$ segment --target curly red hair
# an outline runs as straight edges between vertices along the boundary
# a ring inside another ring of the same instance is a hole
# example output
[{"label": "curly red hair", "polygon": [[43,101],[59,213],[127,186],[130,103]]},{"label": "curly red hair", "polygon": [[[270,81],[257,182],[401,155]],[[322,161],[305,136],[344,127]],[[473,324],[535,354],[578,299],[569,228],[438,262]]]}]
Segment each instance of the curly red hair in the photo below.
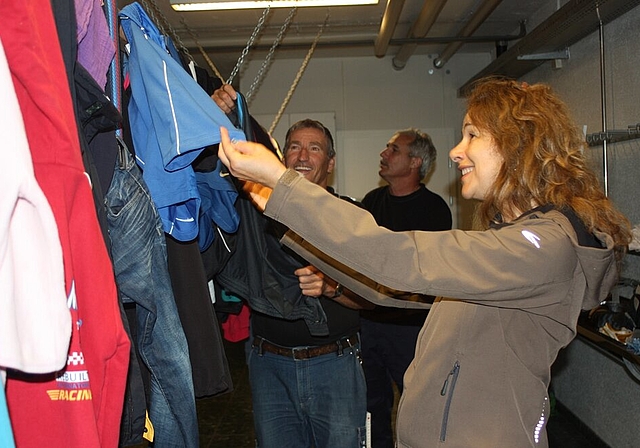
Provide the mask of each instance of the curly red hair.
[{"label": "curly red hair", "polygon": [[631,238],[630,224],[626,217],[616,209],[602,191],[595,173],[588,166],[584,154],[586,145],[584,137],[575,124],[565,103],[545,84],[529,84],[498,78],[487,78],[477,82],[467,100],[467,112],[474,125],[491,135],[504,163],[496,178],[493,190],[488,193],[478,209],[479,222],[486,228],[497,213],[509,215],[518,210],[530,210],[532,202],[540,205],[551,204],[559,208],[568,207],[575,212],[591,232],[598,231],[610,234],[618,248],[624,251]]}]

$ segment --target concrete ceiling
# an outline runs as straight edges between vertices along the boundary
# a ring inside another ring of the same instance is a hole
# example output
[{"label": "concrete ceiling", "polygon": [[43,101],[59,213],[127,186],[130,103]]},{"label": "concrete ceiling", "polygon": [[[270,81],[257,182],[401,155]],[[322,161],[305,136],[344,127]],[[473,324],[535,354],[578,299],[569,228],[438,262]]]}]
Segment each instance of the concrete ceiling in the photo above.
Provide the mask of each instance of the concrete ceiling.
[{"label": "concrete ceiling", "polygon": [[[327,19],[327,23],[313,57],[345,56],[375,56],[374,43],[381,27],[381,20],[385,12],[386,0],[380,0],[379,4],[370,6],[298,8],[274,56],[278,58],[303,58],[315,38],[322,23]],[[264,10],[215,11],[178,13],[171,8],[169,0],[138,0],[162,28],[171,28],[165,31],[176,40],[176,36],[200,65],[207,66],[201,54],[203,50],[213,62],[224,77],[228,77]],[[444,40],[456,37],[473,18],[476,12],[486,6],[487,0],[447,0],[423,42],[418,44],[415,53],[424,54],[438,54],[448,45]],[[536,0],[493,0],[497,5],[472,35],[474,39],[485,36],[516,36],[521,31],[520,23],[541,14],[541,8],[554,4],[547,15],[552,14],[558,1]],[[409,37],[410,30],[423,8],[431,6],[437,0],[404,0],[397,24],[391,36],[391,42],[385,54],[391,56],[397,55],[402,39]],[[291,10],[272,8],[251,52],[251,56],[263,59]],[[489,38],[487,42],[465,42],[459,51],[468,52],[490,52],[495,50],[495,40]],[[123,7],[132,0],[118,0],[118,6]],[[390,0],[401,4],[403,0]]]}]

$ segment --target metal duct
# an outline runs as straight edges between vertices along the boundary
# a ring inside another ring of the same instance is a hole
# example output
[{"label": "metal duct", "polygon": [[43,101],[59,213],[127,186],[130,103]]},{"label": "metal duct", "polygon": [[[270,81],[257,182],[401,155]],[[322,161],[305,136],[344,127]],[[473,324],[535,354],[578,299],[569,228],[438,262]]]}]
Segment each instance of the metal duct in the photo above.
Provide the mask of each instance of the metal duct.
[{"label": "metal duct", "polygon": [[[478,9],[464,27],[457,35],[461,37],[467,37],[474,33],[477,29],[490,15],[503,0],[487,0]],[[437,68],[442,68],[446,63],[459,49],[463,44],[463,42],[454,42],[449,44],[434,61],[434,66]]]},{"label": "metal duct", "polygon": [[392,37],[404,4],[405,0],[388,0],[381,22],[380,29],[374,44],[374,48],[375,56],[379,58],[384,57],[388,48],[391,37]]},{"label": "metal duct", "polygon": [[[409,38],[392,38],[388,46],[401,46],[407,44],[427,45],[446,44],[453,42],[474,43],[486,43],[507,42],[521,39],[527,35],[525,24],[521,21],[519,34],[509,35],[495,35],[462,37],[452,36]],[[373,46],[373,36],[364,35],[351,39],[354,35],[334,35],[317,43],[317,48],[342,48],[369,47]],[[246,46],[244,42],[222,45],[220,39],[216,39],[212,43],[206,42],[204,46],[206,50],[220,54],[225,53],[239,54]],[[309,49],[310,44],[307,38],[294,36],[278,46],[279,50]],[[252,50],[268,51],[272,43],[262,44],[258,43],[253,45]],[[189,50],[198,51],[197,47],[188,47]]]},{"label": "metal duct", "polygon": [[[411,39],[425,37],[435,22],[443,8],[447,0],[425,0],[421,11],[417,19],[414,23],[407,37]],[[393,67],[398,70],[403,69],[409,58],[415,51],[418,43],[405,43],[398,51],[393,60]]]}]

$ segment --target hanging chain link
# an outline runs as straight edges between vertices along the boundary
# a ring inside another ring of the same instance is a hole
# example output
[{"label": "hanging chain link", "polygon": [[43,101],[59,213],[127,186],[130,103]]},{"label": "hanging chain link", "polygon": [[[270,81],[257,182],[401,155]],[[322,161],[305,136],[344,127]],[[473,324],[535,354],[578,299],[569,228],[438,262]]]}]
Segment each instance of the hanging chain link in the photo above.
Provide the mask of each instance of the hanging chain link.
[{"label": "hanging chain link", "polygon": [[[154,23],[158,28],[162,34],[166,34],[166,29],[165,31],[164,25],[168,23],[165,17],[162,15],[157,6],[153,1],[151,3],[146,0],[140,0],[147,13]],[[158,14],[156,13],[160,13],[160,15],[163,20],[159,20]]]},{"label": "hanging chain link", "polygon": [[[168,29],[172,39],[178,46],[178,47],[189,59],[194,60],[188,49],[178,34],[162,11],[154,0],[149,3],[147,0],[141,0],[149,13],[151,18],[160,28],[163,34],[167,34],[165,30]],[[180,21],[188,32],[211,69],[220,80],[225,80],[213,62],[208,56],[199,42],[197,34],[190,28],[185,19],[181,16]],[[161,21],[157,20],[160,16]]]},{"label": "hanging chain link", "polygon": [[[163,34],[167,34],[168,29],[173,40],[189,59],[193,59],[188,49],[167,18],[154,0],[141,0],[141,2],[154,22]],[[263,26],[270,9],[268,4],[264,11],[246,46],[241,55],[227,83],[230,84],[244,62],[244,59]],[[180,21],[198,48],[201,54],[213,72],[219,79],[224,81],[224,77],[217,68],[200,43],[197,33],[190,27],[182,15]]]},{"label": "hanging chain link", "polygon": [[167,18],[154,0],[146,1],[148,0],[141,0],[142,4],[146,7],[147,11],[154,22],[158,26],[162,33],[166,35],[168,34],[181,51],[191,58],[190,52],[184,44],[180,37]]},{"label": "hanging chain link", "polygon": [[268,131],[269,134],[272,135],[294,92],[310,60],[327,23],[329,18],[329,13],[327,12],[325,19],[315,38],[313,43],[308,52],[292,84],[281,106]]},{"label": "hanging chain link", "polygon": [[266,18],[270,10],[270,7],[267,3],[267,6],[259,20],[254,30],[249,39],[228,79],[226,83],[228,84],[232,84],[233,80],[242,66],[251,46],[252,46],[256,39],[264,24]]},{"label": "hanging chain link", "polygon": [[266,70],[270,63],[276,49],[279,45],[293,18],[297,11],[297,7],[293,7],[287,17],[262,64],[249,90],[245,96],[245,98],[249,104],[256,88],[260,83]]},{"label": "hanging chain link", "polygon": [[[141,2],[154,22],[163,34],[167,34],[167,29],[173,40],[184,54],[193,59],[188,49],[167,18],[157,4],[155,0],[141,0]],[[230,85],[244,63],[250,49],[253,45],[263,27],[270,10],[270,6],[268,4],[261,16],[226,83]],[[275,50],[281,41],[297,9],[298,8],[294,7],[285,21],[278,34],[268,54],[251,86],[250,90],[246,97],[248,101],[262,77],[267,66],[273,56]],[[180,21],[196,45],[200,53],[216,76],[223,81],[224,78],[204,49],[200,43],[197,33],[190,27],[182,15]]]}]

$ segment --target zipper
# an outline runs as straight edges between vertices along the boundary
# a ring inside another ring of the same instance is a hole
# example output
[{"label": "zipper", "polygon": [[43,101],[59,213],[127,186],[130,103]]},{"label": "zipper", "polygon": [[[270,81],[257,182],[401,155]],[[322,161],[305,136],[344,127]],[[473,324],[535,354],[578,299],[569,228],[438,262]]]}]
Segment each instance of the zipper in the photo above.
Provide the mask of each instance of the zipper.
[{"label": "zipper", "polygon": [[457,380],[459,374],[460,366],[459,361],[455,361],[452,369],[447,376],[445,380],[442,388],[440,394],[442,396],[446,396],[446,400],[440,435],[440,441],[444,442],[446,438],[447,427],[450,408],[451,403]]}]

